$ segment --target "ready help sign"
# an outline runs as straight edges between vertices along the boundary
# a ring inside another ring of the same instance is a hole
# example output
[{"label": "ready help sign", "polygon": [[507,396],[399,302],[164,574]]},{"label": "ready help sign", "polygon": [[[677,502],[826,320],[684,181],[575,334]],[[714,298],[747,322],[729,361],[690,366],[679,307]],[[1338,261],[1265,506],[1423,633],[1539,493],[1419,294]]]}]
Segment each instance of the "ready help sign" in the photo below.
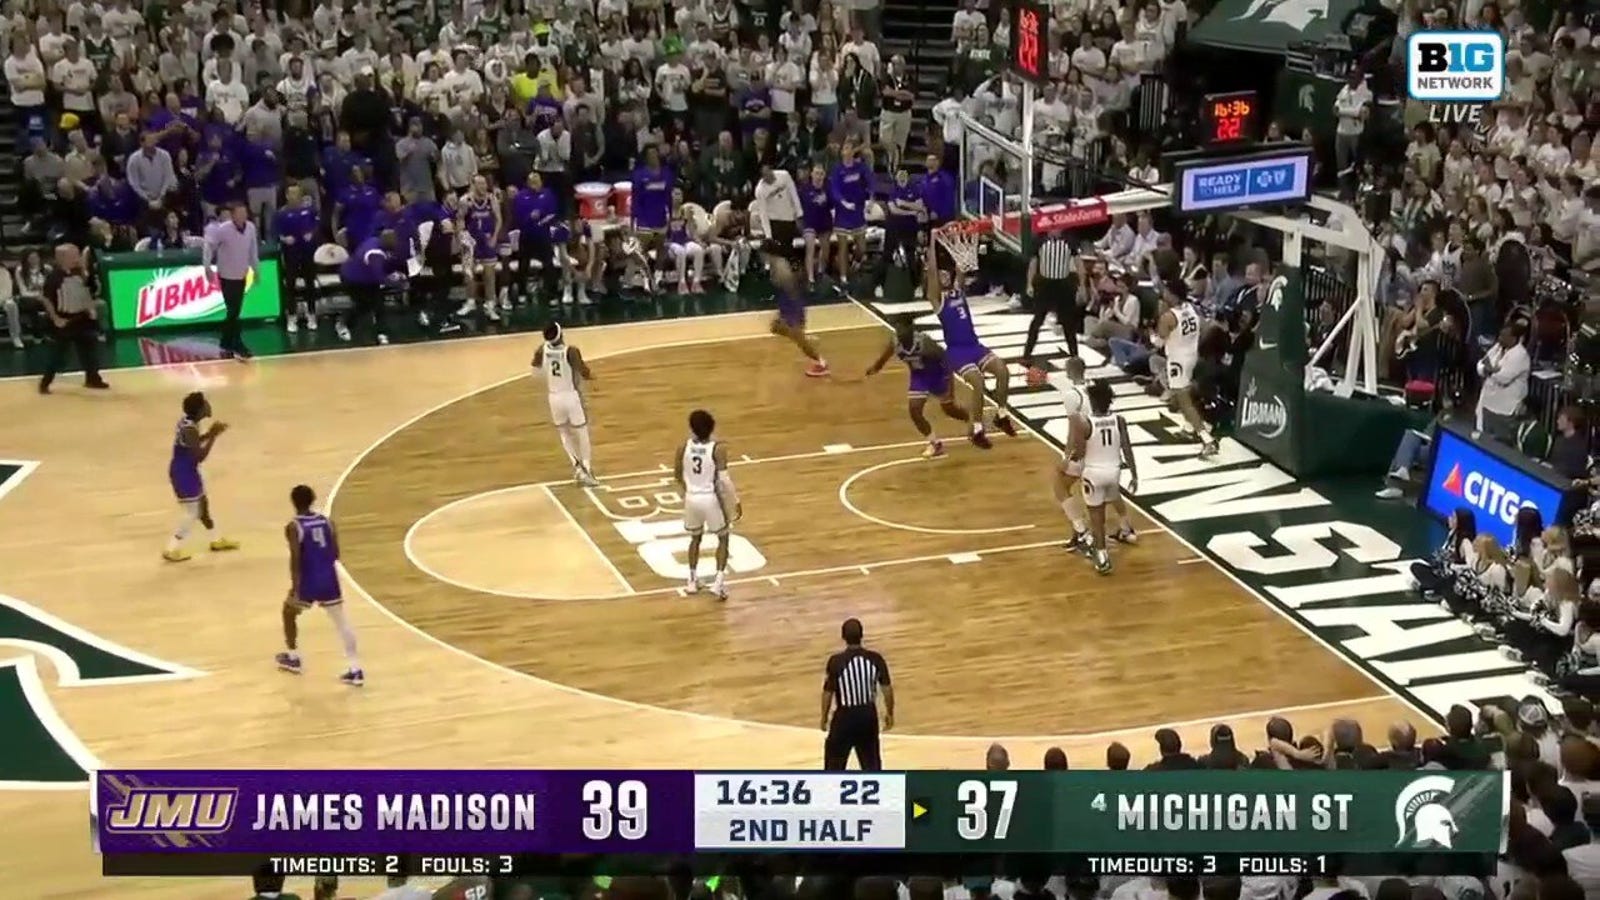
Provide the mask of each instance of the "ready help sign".
[{"label": "ready help sign", "polygon": [[[106,277],[114,329],[127,331],[219,322],[227,316],[221,284],[197,264],[174,266],[128,266],[124,262],[147,258],[139,254],[132,254],[120,259],[109,255],[106,260]],[[277,259],[265,258],[246,282],[240,319],[269,319],[278,317],[281,310]]]}]

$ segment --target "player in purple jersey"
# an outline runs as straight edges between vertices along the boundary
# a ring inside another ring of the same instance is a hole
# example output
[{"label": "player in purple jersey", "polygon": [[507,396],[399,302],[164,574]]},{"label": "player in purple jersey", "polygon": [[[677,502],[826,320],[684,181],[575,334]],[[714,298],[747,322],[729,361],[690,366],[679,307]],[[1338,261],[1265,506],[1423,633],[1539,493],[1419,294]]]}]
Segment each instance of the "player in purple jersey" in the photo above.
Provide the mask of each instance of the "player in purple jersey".
[{"label": "player in purple jersey", "polygon": [[277,654],[275,659],[279,669],[294,674],[302,672],[302,664],[297,648],[299,614],[313,606],[320,606],[329,613],[341,638],[348,666],[340,681],[352,686],[364,685],[364,674],[359,663],[355,636],[342,603],[342,595],[337,570],[339,547],[337,532],[331,520],[314,510],[315,492],[307,485],[298,485],[292,489],[290,498],[296,513],[286,526],[284,532],[289,551],[291,584],[283,606],[282,621],[286,650]]},{"label": "player in purple jersey", "polygon": [[[457,312],[458,316],[470,315],[476,303],[480,303],[486,318],[498,322],[496,279],[500,243],[504,233],[500,199],[491,191],[487,177],[474,176],[470,189],[460,202],[458,230],[471,243],[464,268],[466,300]],[[509,308],[509,295],[500,301],[500,307]],[[474,285],[478,286],[478,300],[474,300]]]},{"label": "player in purple jersey", "polygon": [[[675,190],[673,211],[667,227],[665,252],[674,264],[679,293],[703,294],[702,282],[706,251],[704,246],[694,239],[694,229],[680,191]],[[689,266],[690,260],[693,264],[691,272]]]},{"label": "player in purple jersey", "polygon": [[873,193],[875,177],[871,164],[859,155],[859,147],[853,140],[846,140],[841,147],[839,162],[835,164],[830,175],[830,185],[834,202],[834,226],[837,232],[836,247],[836,261],[838,282],[841,287],[850,284],[850,275],[855,265],[852,261],[852,247],[855,261],[864,261],[866,254],[866,212]]},{"label": "player in purple jersey", "polygon": [[943,442],[934,433],[924,411],[929,397],[937,398],[945,414],[956,421],[967,421],[969,415],[955,403],[952,381],[943,350],[929,338],[916,332],[911,316],[898,316],[893,321],[894,335],[865,374],[870,377],[881,371],[891,358],[897,358],[906,364],[908,371],[908,411],[912,422],[918,431],[929,443],[923,454],[926,459],[944,455]]},{"label": "player in purple jersey", "polygon": [[208,429],[201,431],[199,423],[212,416],[211,406],[202,392],[193,392],[182,400],[183,417],[177,423],[169,466],[169,482],[183,512],[178,527],[173,533],[163,553],[163,558],[169,562],[183,562],[192,558],[183,545],[196,520],[206,529],[209,536],[209,549],[215,552],[231,551],[239,548],[239,543],[218,535],[211,512],[200,469],[201,465],[208,457],[218,437],[227,430],[227,424],[214,420]]},{"label": "player in purple jersey", "polygon": [[1008,435],[1015,436],[1017,431],[1008,414],[1006,404],[1009,392],[1009,374],[1005,362],[986,348],[978,339],[970,310],[953,260],[946,262],[947,252],[941,249],[936,232],[928,241],[925,258],[925,292],[943,327],[946,359],[949,370],[966,382],[970,390],[966,406],[971,427],[969,438],[973,444],[985,450],[992,446],[985,432],[984,421],[985,375],[995,377],[993,399],[996,405],[995,424]]},{"label": "player in purple jersey", "polygon": [[825,273],[827,252],[832,240],[833,228],[832,202],[826,172],[821,165],[811,167],[810,179],[798,185],[798,193],[801,199],[803,218],[803,232],[805,247],[805,281],[807,285],[814,285],[817,277]]},{"label": "player in purple jersey", "polygon": [[777,303],[778,311],[770,326],[771,332],[792,342],[810,362],[804,373],[809,377],[826,377],[829,373],[829,366],[806,331],[806,306],[804,285],[791,260],[796,253],[791,241],[775,240],[769,236],[761,245],[761,251],[768,268]]}]

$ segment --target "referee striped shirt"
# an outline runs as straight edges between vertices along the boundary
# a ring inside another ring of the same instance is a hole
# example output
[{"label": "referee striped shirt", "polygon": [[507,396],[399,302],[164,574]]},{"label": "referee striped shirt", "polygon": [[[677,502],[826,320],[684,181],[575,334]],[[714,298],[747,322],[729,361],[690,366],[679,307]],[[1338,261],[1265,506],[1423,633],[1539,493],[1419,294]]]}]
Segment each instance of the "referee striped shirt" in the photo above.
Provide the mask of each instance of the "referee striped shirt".
[{"label": "referee striped shirt", "polygon": [[850,646],[830,657],[827,663],[824,690],[834,696],[837,707],[841,709],[875,707],[880,687],[891,685],[889,667],[880,653],[857,646]]},{"label": "referee striped shirt", "polygon": [[1050,237],[1040,243],[1037,253],[1039,277],[1051,280],[1063,280],[1071,277],[1075,274],[1073,268],[1073,255],[1070,243],[1062,237]]}]

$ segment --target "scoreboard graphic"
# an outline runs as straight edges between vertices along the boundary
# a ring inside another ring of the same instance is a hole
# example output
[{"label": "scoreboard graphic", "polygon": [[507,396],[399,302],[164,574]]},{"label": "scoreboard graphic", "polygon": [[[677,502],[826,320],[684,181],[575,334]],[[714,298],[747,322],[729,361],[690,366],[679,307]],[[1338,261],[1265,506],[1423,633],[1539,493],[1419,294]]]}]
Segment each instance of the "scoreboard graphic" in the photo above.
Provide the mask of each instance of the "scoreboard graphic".
[{"label": "scoreboard graphic", "polygon": [[604,856],[608,874],[648,871],[662,857],[692,857],[696,864],[752,854],[784,854],[857,871],[899,871],[934,860],[971,859],[991,870],[996,856],[1049,862],[1054,871],[1090,874],[1314,874],[1397,871],[1397,856],[1427,856],[1431,871],[1480,873],[1501,848],[1510,799],[1505,773],[1203,771],[1199,772],[910,772],[876,773],[618,771],[193,771],[99,771],[93,798],[94,830],[106,875],[238,875],[266,868],[288,874],[541,874],[573,856]]}]

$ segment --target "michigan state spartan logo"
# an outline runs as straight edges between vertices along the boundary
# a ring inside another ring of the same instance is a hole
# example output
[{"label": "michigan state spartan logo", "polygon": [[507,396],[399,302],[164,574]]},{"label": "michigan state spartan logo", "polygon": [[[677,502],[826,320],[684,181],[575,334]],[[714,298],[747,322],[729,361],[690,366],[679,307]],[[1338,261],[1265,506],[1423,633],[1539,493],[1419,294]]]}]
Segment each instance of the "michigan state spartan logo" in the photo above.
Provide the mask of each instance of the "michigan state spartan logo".
[{"label": "michigan state spartan logo", "polygon": [[[49,677],[61,688],[121,685],[194,677],[198,672],[152,658],[99,637],[23,601],[0,593],[0,735],[4,735],[5,752],[0,753],[0,790],[78,789],[85,786],[99,762],[56,711],[45,688]],[[38,465],[33,462],[0,460],[0,498],[14,490]],[[0,514],[15,510],[14,504],[0,505]]]},{"label": "michigan state spartan logo", "polygon": [[1401,791],[1395,801],[1395,814],[1398,838],[1395,846],[1417,849],[1432,847],[1452,848],[1458,830],[1454,815],[1446,804],[1455,788],[1455,780],[1442,774],[1417,778]]}]

